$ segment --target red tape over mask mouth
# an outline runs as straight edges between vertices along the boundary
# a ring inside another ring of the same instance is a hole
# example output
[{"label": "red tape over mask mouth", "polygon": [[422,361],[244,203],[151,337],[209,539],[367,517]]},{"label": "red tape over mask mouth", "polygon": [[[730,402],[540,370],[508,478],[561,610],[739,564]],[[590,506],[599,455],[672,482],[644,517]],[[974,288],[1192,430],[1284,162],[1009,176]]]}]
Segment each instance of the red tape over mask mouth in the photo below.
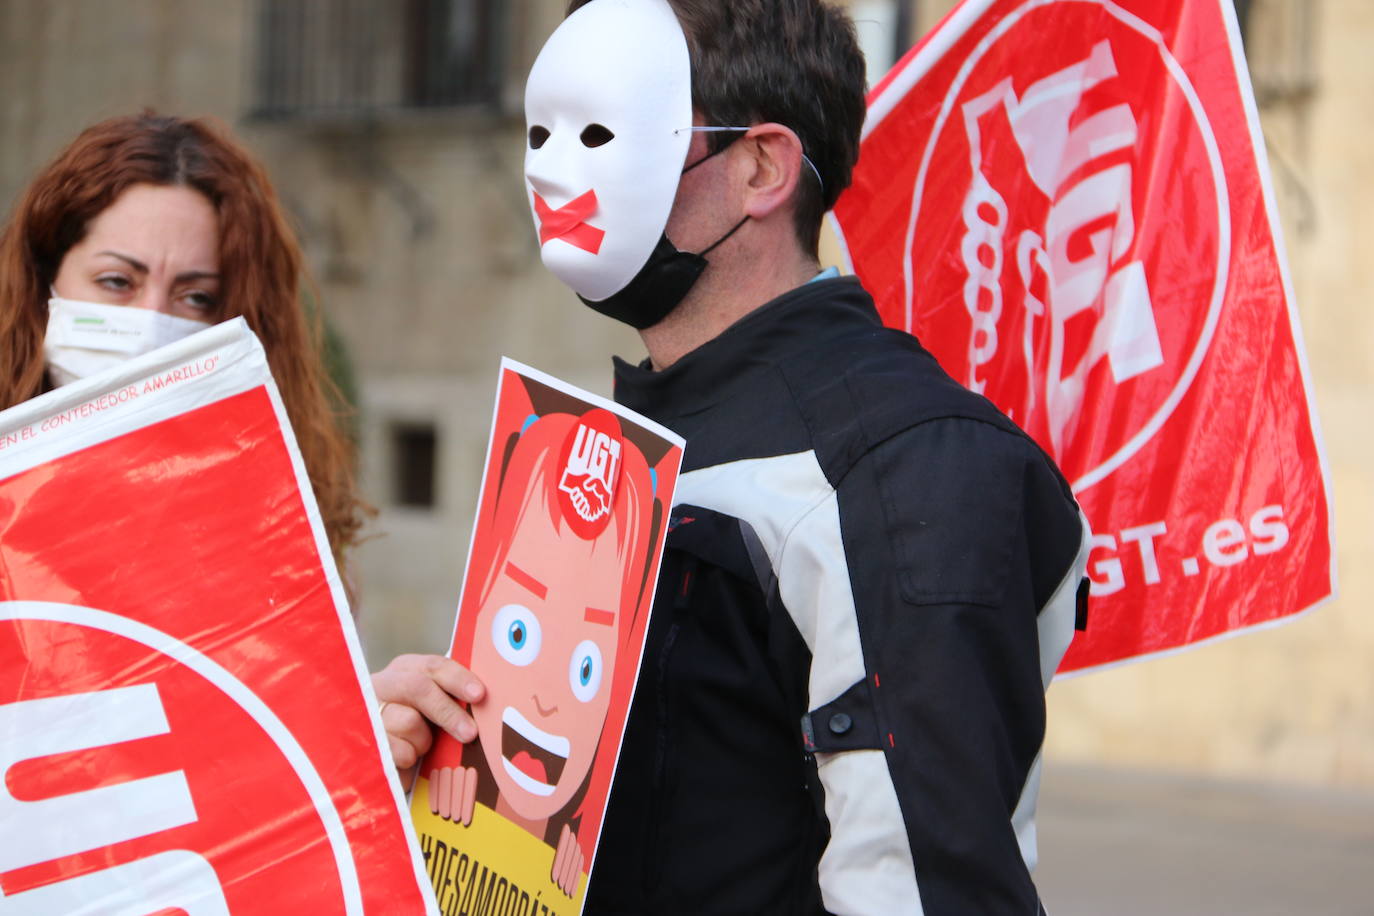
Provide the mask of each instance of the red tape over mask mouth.
[{"label": "red tape over mask mouth", "polygon": [[539,233],[541,246],[556,238],[592,254],[598,254],[605,232],[584,222],[597,210],[597,201],[594,189],[590,190],[561,207],[554,210],[536,191],[533,196],[536,215],[539,221]]}]

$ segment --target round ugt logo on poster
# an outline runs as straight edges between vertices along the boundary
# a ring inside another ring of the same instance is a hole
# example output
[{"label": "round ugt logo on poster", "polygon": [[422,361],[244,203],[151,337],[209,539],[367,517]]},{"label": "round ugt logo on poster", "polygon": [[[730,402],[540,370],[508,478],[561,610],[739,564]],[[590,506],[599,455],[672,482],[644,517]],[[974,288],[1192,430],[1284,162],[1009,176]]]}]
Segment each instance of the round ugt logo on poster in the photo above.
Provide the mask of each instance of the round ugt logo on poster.
[{"label": "round ugt logo on poster", "polygon": [[196,916],[253,910],[269,899],[291,910],[351,913],[361,913],[360,890],[343,826],[321,778],[284,724],[247,686],[203,653],[145,624],[100,610],[50,602],[0,601],[0,671],[25,672],[19,682],[0,681],[0,902],[26,912],[70,912],[96,898],[132,911],[178,910]]},{"label": "round ugt logo on poster", "polygon": [[1230,248],[1229,204],[1218,147],[1194,88],[1157,29],[1108,0],[1031,0],[1014,8],[972,47],[945,94],[920,163],[911,202],[904,264],[905,326],[932,347],[955,379],[992,399],[1049,450],[1076,489],[1096,483],[1126,461],[1160,430],[1196,376],[1222,308]]}]

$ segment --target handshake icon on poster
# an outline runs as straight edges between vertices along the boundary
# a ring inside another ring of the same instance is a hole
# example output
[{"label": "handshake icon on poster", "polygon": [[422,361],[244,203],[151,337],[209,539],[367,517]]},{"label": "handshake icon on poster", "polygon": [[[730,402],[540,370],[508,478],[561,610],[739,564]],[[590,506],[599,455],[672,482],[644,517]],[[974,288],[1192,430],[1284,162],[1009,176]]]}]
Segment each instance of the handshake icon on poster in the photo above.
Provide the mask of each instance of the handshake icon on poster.
[{"label": "handshake icon on poster", "polygon": [[587,522],[594,522],[609,513],[611,506],[611,496],[604,482],[596,477],[588,474],[576,475],[570,470],[565,470],[558,488],[566,494],[580,517]]}]

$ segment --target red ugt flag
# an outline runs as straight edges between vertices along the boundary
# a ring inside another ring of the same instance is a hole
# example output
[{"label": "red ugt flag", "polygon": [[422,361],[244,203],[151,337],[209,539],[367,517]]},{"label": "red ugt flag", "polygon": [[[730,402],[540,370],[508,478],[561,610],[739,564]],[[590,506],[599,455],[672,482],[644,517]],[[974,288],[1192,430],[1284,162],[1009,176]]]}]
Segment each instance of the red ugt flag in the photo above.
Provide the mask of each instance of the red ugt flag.
[{"label": "red ugt flag", "polygon": [[1074,641],[1060,669],[1068,671],[1171,649],[1294,614],[1332,595],[1334,572],[1326,474],[1263,146],[1230,0],[966,0],[874,89],[854,185],[834,212],[853,269],[873,293],[886,324],[915,333],[957,380],[986,395],[1039,441],[1063,469],[1096,532],[1089,567],[1094,599],[1088,629]]}]

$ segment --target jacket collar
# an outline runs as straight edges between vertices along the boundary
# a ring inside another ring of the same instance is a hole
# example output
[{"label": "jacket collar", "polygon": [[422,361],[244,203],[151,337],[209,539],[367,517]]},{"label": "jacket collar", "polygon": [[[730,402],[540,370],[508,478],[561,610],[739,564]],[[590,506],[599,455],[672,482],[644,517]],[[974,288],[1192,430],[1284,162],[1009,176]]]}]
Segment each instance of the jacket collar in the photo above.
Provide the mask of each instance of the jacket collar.
[{"label": "jacket collar", "polygon": [[758,373],[765,372],[781,361],[825,344],[846,331],[877,329],[881,324],[871,298],[854,277],[810,281],[760,306],[719,334],[662,371],[652,371],[647,360],[636,366],[614,357],[615,398],[618,402],[670,427],[673,420],[708,408],[748,386]]}]

